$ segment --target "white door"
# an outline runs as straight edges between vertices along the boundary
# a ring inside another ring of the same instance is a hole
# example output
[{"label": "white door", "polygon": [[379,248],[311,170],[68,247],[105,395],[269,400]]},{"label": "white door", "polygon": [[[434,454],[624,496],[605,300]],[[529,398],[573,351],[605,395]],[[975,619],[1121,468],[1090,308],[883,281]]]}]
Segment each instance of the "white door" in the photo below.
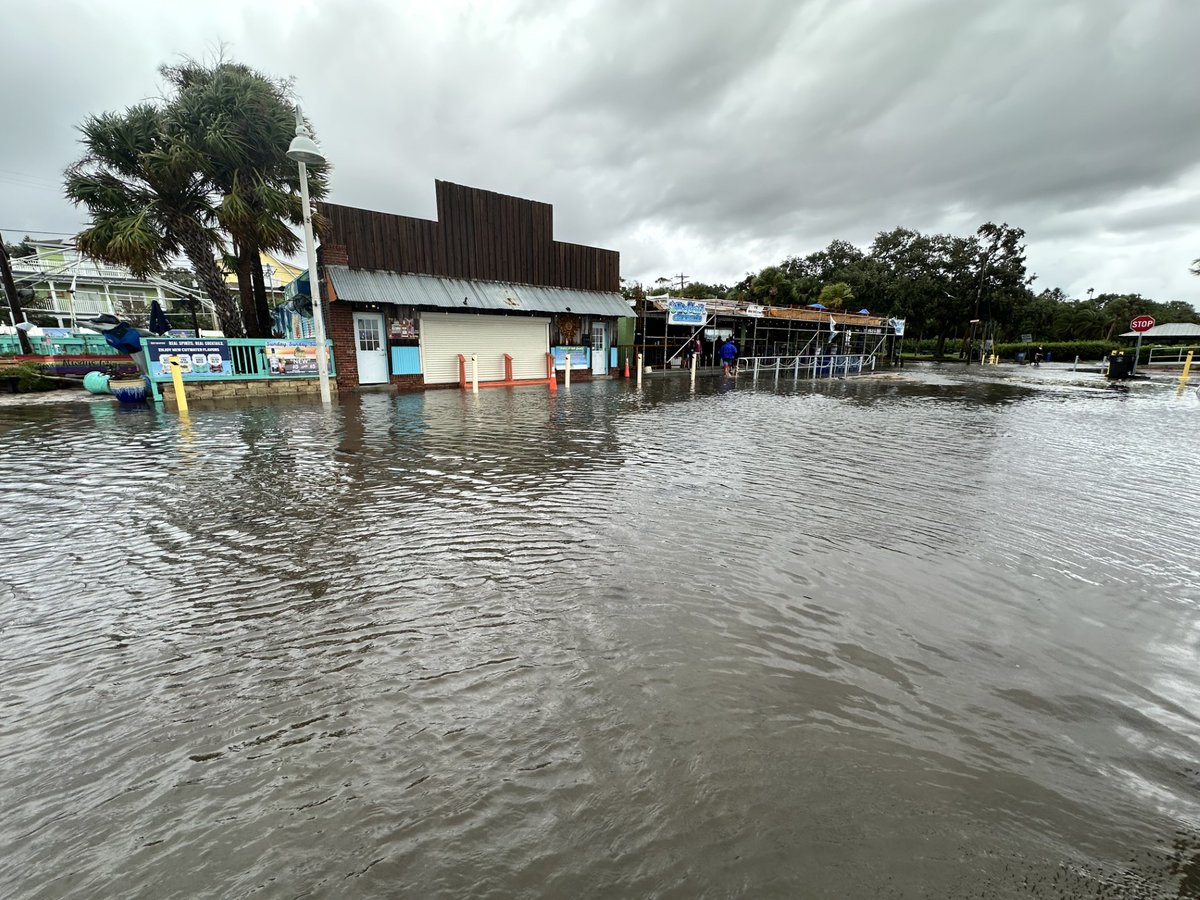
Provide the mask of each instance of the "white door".
[{"label": "white door", "polygon": [[514,380],[545,379],[547,370],[546,355],[549,349],[549,319],[510,315],[440,313],[431,311],[421,313],[420,330],[420,346],[422,369],[425,384],[457,384],[459,377],[458,354],[466,358],[468,378],[470,356],[477,353],[479,380],[484,381],[498,381],[504,378],[504,353],[511,354]]},{"label": "white door", "polygon": [[592,344],[591,355],[593,375],[605,375],[608,371],[608,358],[607,331],[605,323],[592,323]]},{"label": "white door", "polygon": [[388,382],[387,350],[384,335],[383,315],[379,313],[354,312],[356,358],[359,384],[379,384]]}]

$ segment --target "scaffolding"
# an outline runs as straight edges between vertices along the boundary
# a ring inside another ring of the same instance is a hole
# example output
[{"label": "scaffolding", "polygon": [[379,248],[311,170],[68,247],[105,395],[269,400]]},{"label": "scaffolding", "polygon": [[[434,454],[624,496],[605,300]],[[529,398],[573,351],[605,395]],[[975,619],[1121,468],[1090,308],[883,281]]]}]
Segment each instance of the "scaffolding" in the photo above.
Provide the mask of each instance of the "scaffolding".
[{"label": "scaffolding", "polygon": [[842,359],[841,370],[846,370],[846,358],[859,361],[849,367],[852,374],[872,371],[879,365],[896,361],[903,341],[904,320],[861,313],[853,313],[816,307],[765,307],[738,301],[715,298],[686,302],[703,306],[703,321],[684,324],[672,323],[671,304],[681,302],[674,298],[648,297],[638,312],[637,352],[643,353],[644,363],[656,369],[682,367],[697,339],[701,342],[700,366],[720,366],[719,350],[726,339],[732,337],[737,348],[741,371],[751,371],[754,365],[773,370],[777,363],[782,372],[829,372],[828,359]]}]

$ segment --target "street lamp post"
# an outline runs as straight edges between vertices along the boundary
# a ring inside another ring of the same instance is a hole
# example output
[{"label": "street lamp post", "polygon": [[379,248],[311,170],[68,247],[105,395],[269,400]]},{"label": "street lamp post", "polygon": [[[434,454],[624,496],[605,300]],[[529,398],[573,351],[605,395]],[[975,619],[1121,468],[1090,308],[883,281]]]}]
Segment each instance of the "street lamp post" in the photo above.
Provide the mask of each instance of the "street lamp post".
[{"label": "street lamp post", "polygon": [[331,402],[325,329],[321,303],[314,234],[313,230],[306,168],[307,164],[322,165],[327,161],[313,140],[301,117],[300,109],[296,109],[297,123],[295,136],[291,142],[286,155],[298,163],[301,195],[303,210],[303,224],[317,347],[317,364],[322,404],[329,406]]}]

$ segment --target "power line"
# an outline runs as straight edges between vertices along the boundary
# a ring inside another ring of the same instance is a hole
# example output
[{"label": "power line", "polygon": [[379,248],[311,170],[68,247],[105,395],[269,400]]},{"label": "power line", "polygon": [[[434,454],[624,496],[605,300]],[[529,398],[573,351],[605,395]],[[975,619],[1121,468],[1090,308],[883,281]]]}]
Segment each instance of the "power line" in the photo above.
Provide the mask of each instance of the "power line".
[{"label": "power line", "polygon": [[68,232],[54,231],[38,230],[26,228],[8,227],[0,226],[0,231],[19,232],[30,235],[48,235],[73,236],[78,232]]}]

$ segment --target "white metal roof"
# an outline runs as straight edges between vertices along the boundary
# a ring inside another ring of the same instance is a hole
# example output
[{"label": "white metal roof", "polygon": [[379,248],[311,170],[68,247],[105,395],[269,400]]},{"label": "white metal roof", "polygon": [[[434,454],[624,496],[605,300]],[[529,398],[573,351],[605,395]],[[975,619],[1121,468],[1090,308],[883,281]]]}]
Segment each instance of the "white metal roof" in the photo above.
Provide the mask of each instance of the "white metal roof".
[{"label": "white metal roof", "polygon": [[634,313],[620,293],[577,290],[561,288],[359,269],[332,265],[326,267],[339,300],[451,309],[463,312],[486,310],[537,313],[570,313],[615,317],[633,317]]},{"label": "white metal roof", "polygon": [[[1182,337],[1190,338],[1195,337],[1200,338],[1200,325],[1189,323],[1163,323],[1141,333],[1143,337],[1155,338]],[[1119,336],[1132,338],[1137,336],[1137,332],[1129,331]]]}]

